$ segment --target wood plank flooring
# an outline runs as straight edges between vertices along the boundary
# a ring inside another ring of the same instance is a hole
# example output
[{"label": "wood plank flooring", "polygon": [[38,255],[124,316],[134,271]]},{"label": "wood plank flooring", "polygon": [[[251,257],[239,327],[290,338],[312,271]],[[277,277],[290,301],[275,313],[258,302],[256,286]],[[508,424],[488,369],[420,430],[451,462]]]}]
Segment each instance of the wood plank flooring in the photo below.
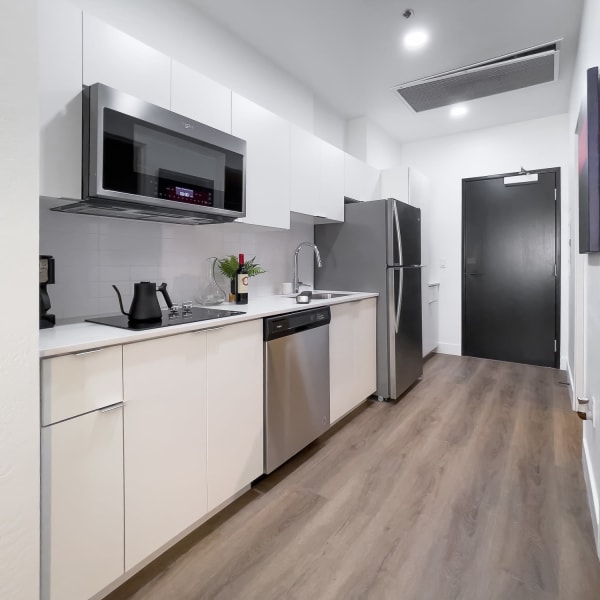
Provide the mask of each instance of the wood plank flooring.
[{"label": "wood plank flooring", "polygon": [[550,369],[464,357],[436,355],[426,363],[423,380],[396,404],[370,402],[269,477],[109,596],[110,600],[288,599],[293,600],[363,599],[384,600],[600,600],[600,563],[596,556],[581,464],[581,423],[570,408],[564,373]]}]

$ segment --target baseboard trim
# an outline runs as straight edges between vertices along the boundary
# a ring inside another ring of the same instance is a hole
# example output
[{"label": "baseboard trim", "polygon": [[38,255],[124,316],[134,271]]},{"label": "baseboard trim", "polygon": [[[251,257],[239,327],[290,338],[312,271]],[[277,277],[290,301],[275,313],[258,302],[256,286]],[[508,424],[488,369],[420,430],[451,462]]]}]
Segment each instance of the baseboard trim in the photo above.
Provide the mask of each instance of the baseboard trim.
[{"label": "baseboard trim", "polygon": [[461,345],[459,344],[443,343],[439,342],[437,346],[436,351],[438,353],[461,356],[461,350]]},{"label": "baseboard trim", "polygon": [[568,361],[567,357],[561,355],[559,363],[560,365],[560,370],[566,370],[568,367]]},{"label": "baseboard trim", "polygon": [[576,410],[575,393],[575,388],[574,379],[570,364],[568,360],[566,362],[566,370],[568,378],[569,388],[569,392],[571,403],[573,410]]},{"label": "baseboard trim", "polygon": [[219,505],[213,509],[192,525],[188,527],[158,549],[153,552],[139,563],[126,571],[115,580],[90,598],[90,600],[101,600],[137,576],[141,577],[141,572],[148,567],[156,560],[159,559],[178,544],[208,521],[227,506],[237,500],[251,489],[251,483],[246,486]]},{"label": "baseboard trim", "polygon": [[582,456],[583,470],[592,522],[598,557],[600,560],[600,507],[598,495],[599,490],[597,484],[594,474],[594,469],[585,435],[584,434]]},{"label": "baseboard trim", "polygon": [[436,353],[438,353],[438,350],[436,346],[435,348],[425,355],[423,357],[423,361],[424,363],[431,359],[431,358],[435,356]]}]

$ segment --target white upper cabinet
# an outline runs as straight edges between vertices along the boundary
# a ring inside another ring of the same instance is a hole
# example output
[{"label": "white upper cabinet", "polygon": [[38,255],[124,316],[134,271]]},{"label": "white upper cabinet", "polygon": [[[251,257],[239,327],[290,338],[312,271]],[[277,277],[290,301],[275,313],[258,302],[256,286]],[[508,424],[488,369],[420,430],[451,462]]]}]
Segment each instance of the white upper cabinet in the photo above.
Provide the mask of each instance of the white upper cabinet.
[{"label": "white upper cabinet", "polygon": [[319,199],[320,171],[321,140],[312,134],[292,124],[290,131],[291,187],[291,211],[314,216],[316,212]]},{"label": "white upper cabinet", "polygon": [[171,109],[175,112],[225,132],[231,133],[231,90],[210,79],[177,61],[173,60],[172,65],[171,100]]},{"label": "white upper cabinet", "polygon": [[232,97],[232,134],[247,141],[246,180],[246,217],[238,221],[247,223],[285,229],[290,228],[290,127],[288,122],[253,102],[233,92]]},{"label": "white upper cabinet", "polygon": [[37,33],[39,60],[40,138],[40,197],[81,199],[81,173],[82,105],[81,101],[82,81],[82,11],[67,0],[58,0],[51,2],[38,2],[38,28]]},{"label": "white upper cabinet", "polygon": [[368,201],[381,198],[381,192],[380,171],[366,163],[346,153],[345,155],[344,195],[355,200],[364,201]]},{"label": "white upper cabinet", "polygon": [[319,193],[315,212],[315,216],[334,221],[344,221],[344,152],[340,149],[320,139]]},{"label": "white upper cabinet", "polygon": [[409,174],[409,169],[405,168],[395,168],[381,171],[381,198],[394,198],[403,202],[409,203],[409,184],[408,180]]},{"label": "white upper cabinet", "polygon": [[312,134],[296,126],[291,125],[290,145],[291,173],[290,183],[291,191],[291,210],[297,212],[333,221],[343,221],[344,171],[344,155],[343,151]]},{"label": "white upper cabinet", "polygon": [[90,85],[99,82],[167,109],[170,107],[171,58],[113,27],[88,14],[84,14],[83,23],[83,84]]}]

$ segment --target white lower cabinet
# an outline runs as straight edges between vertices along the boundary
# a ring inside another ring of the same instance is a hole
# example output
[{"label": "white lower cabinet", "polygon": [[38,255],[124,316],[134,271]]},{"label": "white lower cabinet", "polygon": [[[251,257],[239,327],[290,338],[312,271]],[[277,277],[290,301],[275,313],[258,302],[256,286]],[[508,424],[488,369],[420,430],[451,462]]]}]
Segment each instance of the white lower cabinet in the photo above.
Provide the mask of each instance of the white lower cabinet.
[{"label": "white lower cabinet", "polygon": [[330,419],[332,424],[337,421],[361,403],[376,390],[376,297],[364,300],[331,306],[330,341]]},{"label": "white lower cabinet", "polygon": [[125,569],[129,570],[201,518],[207,511],[206,482],[206,332],[200,331],[126,345],[123,349],[123,374],[125,407],[124,420],[125,513]]},{"label": "white lower cabinet", "polygon": [[262,320],[256,320],[207,332],[207,446],[208,510],[212,510],[228,499],[263,473],[263,357]]},{"label": "white lower cabinet", "polygon": [[123,408],[119,406],[99,410],[42,428],[41,437],[42,472],[41,557],[41,596],[43,600],[83,600],[91,597],[124,573],[123,518]]},{"label": "white lower cabinet", "polygon": [[[108,377],[121,372],[120,347],[47,360],[41,391],[46,416],[66,419],[42,427],[42,592],[43,600],[86,600],[177,538],[207,514],[231,498],[263,473],[263,352],[262,319],[128,344],[122,347],[122,394],[110,395],[111,404],[92,394],[83,374]],[[330,329],[331,421],[337,421],[375,391],[375,298],[331,306],[332,318]],[[90,412],[76,415],[77,405]],[[74,381],[78,390],[69,390],[68,381]],[[80,405],[75,401],[78,392],[82,398]]]},{"label": "white lower cabinet", "polygon": [[57,422],[120,402],[123,398],[122,385],[122,347],[118,345],[44,359],[41,363],[41,417],[43,426]]}]

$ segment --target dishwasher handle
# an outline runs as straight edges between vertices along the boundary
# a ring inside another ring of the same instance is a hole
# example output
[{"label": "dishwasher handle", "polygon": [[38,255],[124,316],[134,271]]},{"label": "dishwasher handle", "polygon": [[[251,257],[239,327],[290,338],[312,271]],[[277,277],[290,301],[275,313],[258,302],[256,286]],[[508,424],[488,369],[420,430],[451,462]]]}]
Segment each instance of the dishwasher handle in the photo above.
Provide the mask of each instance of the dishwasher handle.
[{"label": "dishwasher handle", "polygon": [[323,308],[305,310],[273,316],[264,319],[264,325],[263,330],[265,342],[283,337],[318,327],[324,326],[329,324],[331,320],[331,313],[329,307],[321,307]]}]

